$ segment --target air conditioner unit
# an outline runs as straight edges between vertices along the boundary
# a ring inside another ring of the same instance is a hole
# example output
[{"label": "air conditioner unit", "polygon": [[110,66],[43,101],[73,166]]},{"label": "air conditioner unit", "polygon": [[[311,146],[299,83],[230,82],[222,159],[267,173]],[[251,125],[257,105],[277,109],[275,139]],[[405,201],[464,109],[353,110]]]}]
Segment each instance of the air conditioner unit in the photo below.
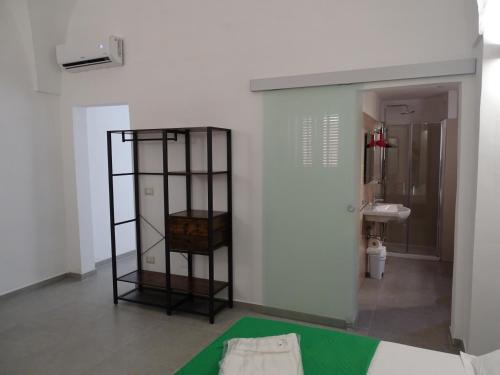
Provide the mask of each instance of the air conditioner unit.
[{"label": "air conditioner unit", "polygon": [[108,39],[94,42],[79,44],[72,44],[58,45],[56,48],[57,63],[65,70],[69,72],[77,72],[95,69],[120,66],[123,66],[123,39],[111,35]]}]

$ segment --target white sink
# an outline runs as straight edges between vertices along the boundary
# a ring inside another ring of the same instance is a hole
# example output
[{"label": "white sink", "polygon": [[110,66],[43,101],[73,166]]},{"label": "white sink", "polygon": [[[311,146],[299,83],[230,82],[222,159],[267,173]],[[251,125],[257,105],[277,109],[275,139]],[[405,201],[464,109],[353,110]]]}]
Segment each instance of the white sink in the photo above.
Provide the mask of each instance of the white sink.
[{"label": "white sink", "polygon": [[363,210],[363,216],[366,221],[377,222],[385,223],[391,221],[403,221],[407,219],[411,212],[409,208],[405,207],[401,204],[379,203],[374,204],[367,205]]}]

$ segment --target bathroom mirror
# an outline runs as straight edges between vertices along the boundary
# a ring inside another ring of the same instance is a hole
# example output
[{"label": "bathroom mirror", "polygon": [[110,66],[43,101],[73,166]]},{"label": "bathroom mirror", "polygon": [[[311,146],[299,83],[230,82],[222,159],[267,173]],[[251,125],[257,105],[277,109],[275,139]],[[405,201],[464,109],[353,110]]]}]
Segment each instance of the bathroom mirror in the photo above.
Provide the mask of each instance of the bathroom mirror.
[{"label": "bathroom mirror", "polygon": [[364,143],[364,184],[373,183],[381,183],[382,179],[383,151],[385,150],[381,147],[376,146],[374,147],[369,147],[370,139],[370,134],[365,132]]}]

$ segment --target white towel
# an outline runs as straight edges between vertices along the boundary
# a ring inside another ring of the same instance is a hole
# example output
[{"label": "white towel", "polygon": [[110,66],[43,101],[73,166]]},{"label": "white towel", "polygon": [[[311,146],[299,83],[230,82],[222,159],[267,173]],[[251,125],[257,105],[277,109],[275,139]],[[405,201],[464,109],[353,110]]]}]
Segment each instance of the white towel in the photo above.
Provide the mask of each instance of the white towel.
[{"label": "white towel", "polygon": [[259,338],[240,338],[232,339],[227,341],[225,354],[220,364],[220,375],[303,375],[303,370],[300,351],[299,341],[296,334],[288,334],[284,335]]}]

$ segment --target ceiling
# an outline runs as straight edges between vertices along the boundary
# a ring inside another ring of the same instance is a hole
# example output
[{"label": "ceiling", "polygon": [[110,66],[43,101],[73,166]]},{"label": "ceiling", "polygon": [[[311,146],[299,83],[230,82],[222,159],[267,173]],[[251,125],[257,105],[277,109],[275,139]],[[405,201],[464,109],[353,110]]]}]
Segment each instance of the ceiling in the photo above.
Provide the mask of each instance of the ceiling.
[{"label": "ceiling", "polygon": [[436,96],[447,93],[450,90],[458,89],[458,83],[440,83],[438,84],[428,85],[408,86],[394,87],[377,89],[371,91],[375,92],[380,100],[414,99],[421,99]]}]

